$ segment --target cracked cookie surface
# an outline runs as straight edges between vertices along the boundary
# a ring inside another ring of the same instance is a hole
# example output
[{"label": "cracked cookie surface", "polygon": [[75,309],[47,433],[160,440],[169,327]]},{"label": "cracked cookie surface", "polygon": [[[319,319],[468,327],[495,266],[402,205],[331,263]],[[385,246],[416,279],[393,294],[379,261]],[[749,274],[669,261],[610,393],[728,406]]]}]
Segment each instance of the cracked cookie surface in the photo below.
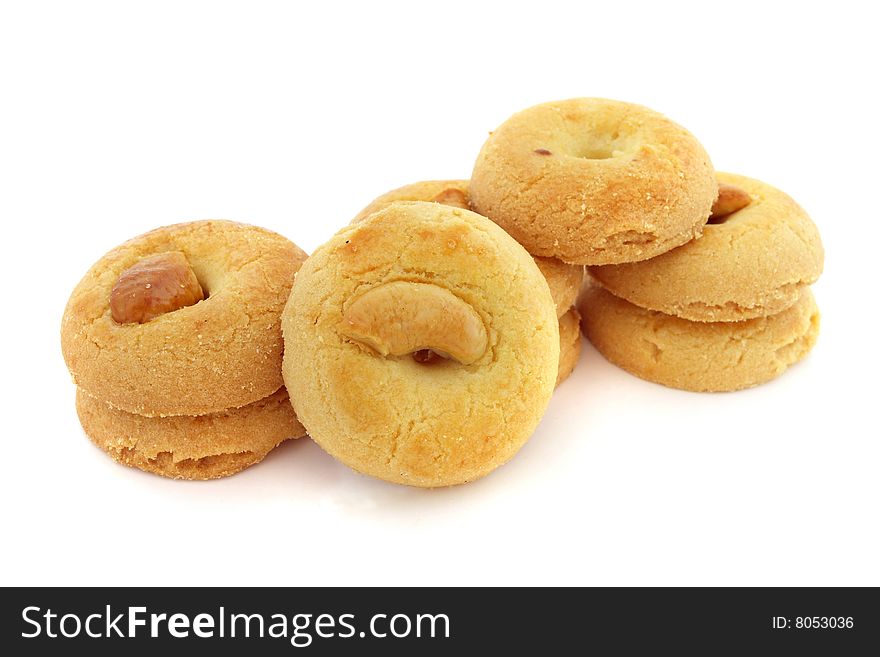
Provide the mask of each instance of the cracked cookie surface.
[{"label": "cracked cookie surface", "polygon": [[[285,339],[284,376],[297,415],[312,437],[324,450],[357,471],[393,482],[424,487],[448,486],[482,477],[510,459],[533,433],[552,394],[559,366],[559,323],[547,283],[528,253],[498,226],[471,211],[436,203],[399,201],[340,231],[312,255],[299,272],[281,322]],[[442,305],[430,312],[405,296],[434,285],[444,292],[431,295],[444,305],[449,294],[468,307],[468,323],[476,316],[484,331],[469,330],[448,341],[457,353],[432,356],[429,343],[413,355],[372,348],[398,341],[403,334],[408,344],[419,345],[420,320],[432,322],[429,338],[443,319]],[[383,330],[371,318],[388,317],[387,334],[361,341],[346,322],[354,305],[362,306],[366,298],[387,305],[369,313],[364,334]],[[394,294],[374,293],[393,285]]]}]

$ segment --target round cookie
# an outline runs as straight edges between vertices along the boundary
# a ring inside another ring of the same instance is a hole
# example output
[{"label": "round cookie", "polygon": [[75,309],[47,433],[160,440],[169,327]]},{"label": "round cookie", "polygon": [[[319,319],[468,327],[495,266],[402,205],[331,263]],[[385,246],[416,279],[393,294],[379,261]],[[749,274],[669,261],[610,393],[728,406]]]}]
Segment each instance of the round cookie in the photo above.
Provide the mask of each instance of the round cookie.
[{"label": "round cookie", "polygon": [[804,288],[796,304],[775,315],[736,322],[695,322],[641,308],[615,296],[597,285],[586,285],[579,304],[584,334],[608,360],[638,377],[671,387],[700,392],[737,390],[754,386],[775,378],[808,353],[815,343],[819,329],[819,312],[810,289]]},{"label": "round cookie", "polygon": [[582,340],[580,330],[580,315],[576,308],[572,308],[559,319],[560,347],[560,355],[558,372],[556,384],[557,387],[571,375],[579,360],[582,348]]},{"label": "round cookie", "polygon": [[597,265],[646,260],[699,236],[717,193],[712,165],[706,151],[690,132],[658,113],[638,105],[597,98],[580,98],[537,105],[514,115],[491,134],[475,162],[469,194],[474,209],[502,226],[533,255],[556,257],[570,263]]},{"label": "round cookie", "polygon": [[273,449],[283,441],[304,436],[306,432],[298,421],[290,404],[286,390],[282,388],[268,397],[237,409],[195,417],[180,416],[161,418],[148,418],[115,409],[78,388],[76,400],[77,412],[86,435],[99,447],[120,463],[149,472],[176,479],[210,479],[228,476],[260,461]]},{"label": "round cookie", "polygon": [[[146,416],[201,415],[243,406],[272,394],[282,386],[280,366],[283,345],[279,320],[296,272],[307,255],[294,244],[276,233],[257,227],[226,221],[199,221],[160,228],[130,240],[106,254],[89,271],[73,291],[62,319],[61,340],[63,355],[76,384],[91,395],[119,409]],[[129,285],[121,301],[151,302],[135,296],[161,288],[162,272],[150,266],[142,270],[145,283],[134,286],[128,274],[158,257],[173,256],[175,264],[191,267],[190,278],[200,284],[206,299],[143,322],[119,323],[117,306],[110,306],[121,286]]]},{"label": "round cookie", "polygon": [[298,274],[282,319],[285,348],[283,370],[295,411],[311,437],[330,454],[357,471],[393,482],[424,487],[455,485],[482,477],[510,459],[533,433],[552,395],[559,365],[559,324],[547,283],[527,252],[498,226],[474,212],[435,203],[398,202],[339,232],[310,257]]},{"label": "round cookie", "polygon": [[[439,203],[464,209],[470,209],[469,192],[469,180],[433,180],[418,182],[400,187],[378,197],[356,215],[352,223],[361,221],[370,215],[397,201],[422,201]],[[576,301],[584,276],[583,266],[565,263],[555,258],[535,257],[535,261],[546,279],[557,308],[557,316],[561,318]]]},{"label": "round cookie", "polygon": [[816,281],[822,271],[824,252],[818,231],[806,212],[786,194],[758,180],[727,173],[717,173],[718,182],[746,191],[745,207],[710,221],[700,238],[650,260],[636,263],[590,267],[591,275],[613,294],[642,307],[696,321],[736,321],[775,314],[794,304],[806,286]]}]

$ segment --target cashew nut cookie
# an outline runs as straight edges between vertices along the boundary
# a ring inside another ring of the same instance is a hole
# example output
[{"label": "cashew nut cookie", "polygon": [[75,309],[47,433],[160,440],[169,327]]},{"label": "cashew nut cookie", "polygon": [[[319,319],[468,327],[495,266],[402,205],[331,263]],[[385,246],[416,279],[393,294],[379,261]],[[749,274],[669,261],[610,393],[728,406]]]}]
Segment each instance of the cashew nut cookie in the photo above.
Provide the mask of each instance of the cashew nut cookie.
[{"label": "cashew nut cookie", "polygon": [[559,324],[547,283],[528,253],[496,224],[468,210],[428,202],[397,202],[342,230],[312,255],[299,272],[281,321],[285,342],[283,371],[293,406],[310,436],[327,452],[357,471],[393,482],[424,487],[455,485],[482,477],[510,459],[532,435],[552,395],[559,365]]},{"label": "cashew nut cookie", "polygon": [[554,257],[570,263],[594,265],[639,261],[659,255],[698,236],[709,215],[717,190],[711,159],[693,135],[663,115],[641,106],[599,98],[582,98],[541,104],[517,113],[490,134],[475,163],[470,186],[470,201],[474,209],[499,224],[534,255]]},{"label": "cashew nut cookie", "polygon": [[804,288],[795,304],[775,315],[734,322],[695,322],[639,307],[613,295],[597,284],[588,284],[583,290],[579,307],[582,317],[581,325],[585,335],[606,359],[638,377],[674,388],[700,392],[737,390],[761,384],[778,376],[808,353],[815,343],[819,329],[819,312],[809,288]]},{"label": "cashew nut cookie", "polygon": [[[356,215],[352,223],[359,221],[397,201],[420,201],[433,202],[464,209],[470,209],[469,180],[433,180],[419,182],[403,186],[378,197]],[[557,316],[561,318],[576,301],[584,276],[583,266],[565,263],[555,258],[535,257],[535,261],[546,279],[557,308]]]},{"label": "cashew nut cookie", "polygon": [[582,348],[582,339],[580,329],[580,315],[576,308],[572,307],[559,321],[560,345],[560,358],[556,386],[560,385],[564,380],[568,378],[578,363]]},{"label": "cashew nut cookie", "polygon": [[71,294],[62,320],[61,341],[64,358],[76,384],[92,396],[123,411],[148,416],[201,415],[241,407],[273,394],[282,386],[281,363],[283,344],[279,320],[296,272],[307,256],[298,246],[274,232],[245,224],[216,220],[179,224],[160,228],[130,240],[106,254],[87,273]]},{"label": "cashew nut cookie", "polygon": [[717,173],[720,192],[708,224],[700,238],[650,260],[636,263],[590,267],[590,274],[611,292],[639,306],[696,321],[738,321],[777,313],[795,304],[805,287],[816,281],[822,272],[824,253],[818,230],[806,212],[785,193],[760,181],[735,174]]},{"label": "cashew nut cookie", "polygon": [[149,472],[176,479],[212,479],[234,474],[258,462],[283,441],[304,436],[305,432],[290,404],[286,390],[282,388],[276,393],[243,407],[218,413],[194,417],[182,416],[150,418],[118,410],[78,389],[76,403],[79,418],[85,432],[94,443],[118,462]]}]

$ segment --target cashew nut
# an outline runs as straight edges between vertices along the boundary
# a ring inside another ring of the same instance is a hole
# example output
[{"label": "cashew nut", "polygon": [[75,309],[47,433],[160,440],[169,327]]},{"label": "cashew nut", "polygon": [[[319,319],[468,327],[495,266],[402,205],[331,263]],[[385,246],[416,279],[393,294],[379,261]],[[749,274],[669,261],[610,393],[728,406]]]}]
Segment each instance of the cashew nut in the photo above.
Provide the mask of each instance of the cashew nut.
[{"label": "cashew nut", "polygon": [[[488,343],[488,336],[482,320],[473,307],[443,287],[431,284],[401,281],[395,281],[372,288],[352,301],[345,310],[340,331],[345,337],[363,344],[383,356],[401,356],[429,349],[439,355],[453,359],[465,365],[473,363],[485,353]],[[427,362],[423,357],[419,362]]]},{"label": "cashew nut", "polygon": [[737,211],[745,207],[751,203],[751,197],[744,189],[727,183],[718,182],[718,195],[711,209],[711,213],[709,223],[723,223],[724,218]]}]

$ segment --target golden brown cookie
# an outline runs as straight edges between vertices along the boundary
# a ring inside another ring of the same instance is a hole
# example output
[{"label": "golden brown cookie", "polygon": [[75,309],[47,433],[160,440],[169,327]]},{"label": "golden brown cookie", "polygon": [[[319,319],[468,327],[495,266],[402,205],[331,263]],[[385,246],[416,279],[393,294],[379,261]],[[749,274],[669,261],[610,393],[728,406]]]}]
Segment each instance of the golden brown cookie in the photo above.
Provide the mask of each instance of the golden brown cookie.
[{"label": "golden brown cookie", "polygon": [[[272,394],[282,385],[280,366],[283,345],[279,320],[296,272],[307,255],[294,244],[276,233],[257,227],[226,221],[199,221],[160,228],[130,240],[106,254],[89,271],[73,291],[62,319],[61,338],[63,355],[76,384],[91,395],[119,409],[147,416],[200,415],[243,406]],[[181,294],[175,297],[175,288],[198,285],[204,300],[193,290],[180,288]]]},{"label": "golden brown cookie", "polygon": [[559,324],[547,283],[528,253],[498,226],[471,211],[433,203],[400,201],[344,229],[316,251],[299,272],[282,320],[285,341],[284,372],[294,409],[311,437],[325,450],[355,470],[392,482],[425,487],[447,486],[481,478],[510,459],[533,433],[552,395],[559,365]]},{"label": "golden brown cookie", "polygon": [[469,210],[469,180],[427,180],[405,185],[385,193],[375,199],[358,213],[352,221],[354,223],[361,221],[370,215],[385,208],[392,203],[400,201],[417,201],[434,202]]},{"label": "golden brown cookie", "polygon": [[576,308],[571,308],[559,319],[560,347],[560,358],[556,386],[560,385],[564,380],[568,378],[578,363],[582,348],[582,340],[580,330],[580,316]]},{"label": "golden brown cookie", "polygon": [[751,387],[773,379],[807,354],[815,343],[819,329],[819,312],[809,288],[804,288],[795,304],[775,315],[736,322],[695,322],[641,308],[615,296],[596,284],[588,284],[583,290],[579,306],[582,317],[581,325],[587,338],[610,362],[641,378],[671,387],[694,391],[731,391]]},{"label": "golden brown cookie", "polygon": [[[433,180],[419,182],[400,187],[378,197],[356,215],[352,223],[359,221],[397,201],[419,201],[434,202],[470,210],[469,191],[469,180]],[[555,258],[535,257],[536,263],[546,279],[557,308],[557,316],[562,317],[575,302],[584,278],[583,266],[565,263]]]},{"label": "golden brown cookie", "polygon": [[717,190],[710,158],[692,134],[659,113],[637,105],[605,99],[583,98],[541,104],[514,115],[491,134],[475,162],[470,188],[470,200],[474,209],[502,226],[533,255],[553,257],[572,263],[594,265],[638,261],[653,257],[695,238],[708,218]]},{"label": "golden brown cookie", "polygon": [[582,265],[571,265],[555,258],[534,257],[535,262],[547,281],[553,299],[556,305],[557,317],[562,318],[576,302],[580,290],[584,281],[585,271]]},{"label": "golden brown cookie", "polygon": [[822,271],[824,254],[818,230],[805,211],[788,195],[760,181],[734,174],[717,173],[718,181],[723,185],[746,191],[745,205],[731,213],[713,217],[700,238],[650,260],[636,263],[590,267],[590,273],[610,292],[639,306],[696,321],[737,321],[778,313],[796,302],[804,287],[816,281]]},{"label": "golden brown cookie", "polygon": [[209,479],[228,476],[260,461],[273,449],[283,441],[304,436],[306,432],[298,421],[290,404],[286,390],[282,388],[270,396],[237,409],[195,417],[180,416],[161,418],[149,418],[114,409],[78,388],[76,402],[78,414],[85,433],[99,447],[120,463],[149,472],[176,479]]}]

